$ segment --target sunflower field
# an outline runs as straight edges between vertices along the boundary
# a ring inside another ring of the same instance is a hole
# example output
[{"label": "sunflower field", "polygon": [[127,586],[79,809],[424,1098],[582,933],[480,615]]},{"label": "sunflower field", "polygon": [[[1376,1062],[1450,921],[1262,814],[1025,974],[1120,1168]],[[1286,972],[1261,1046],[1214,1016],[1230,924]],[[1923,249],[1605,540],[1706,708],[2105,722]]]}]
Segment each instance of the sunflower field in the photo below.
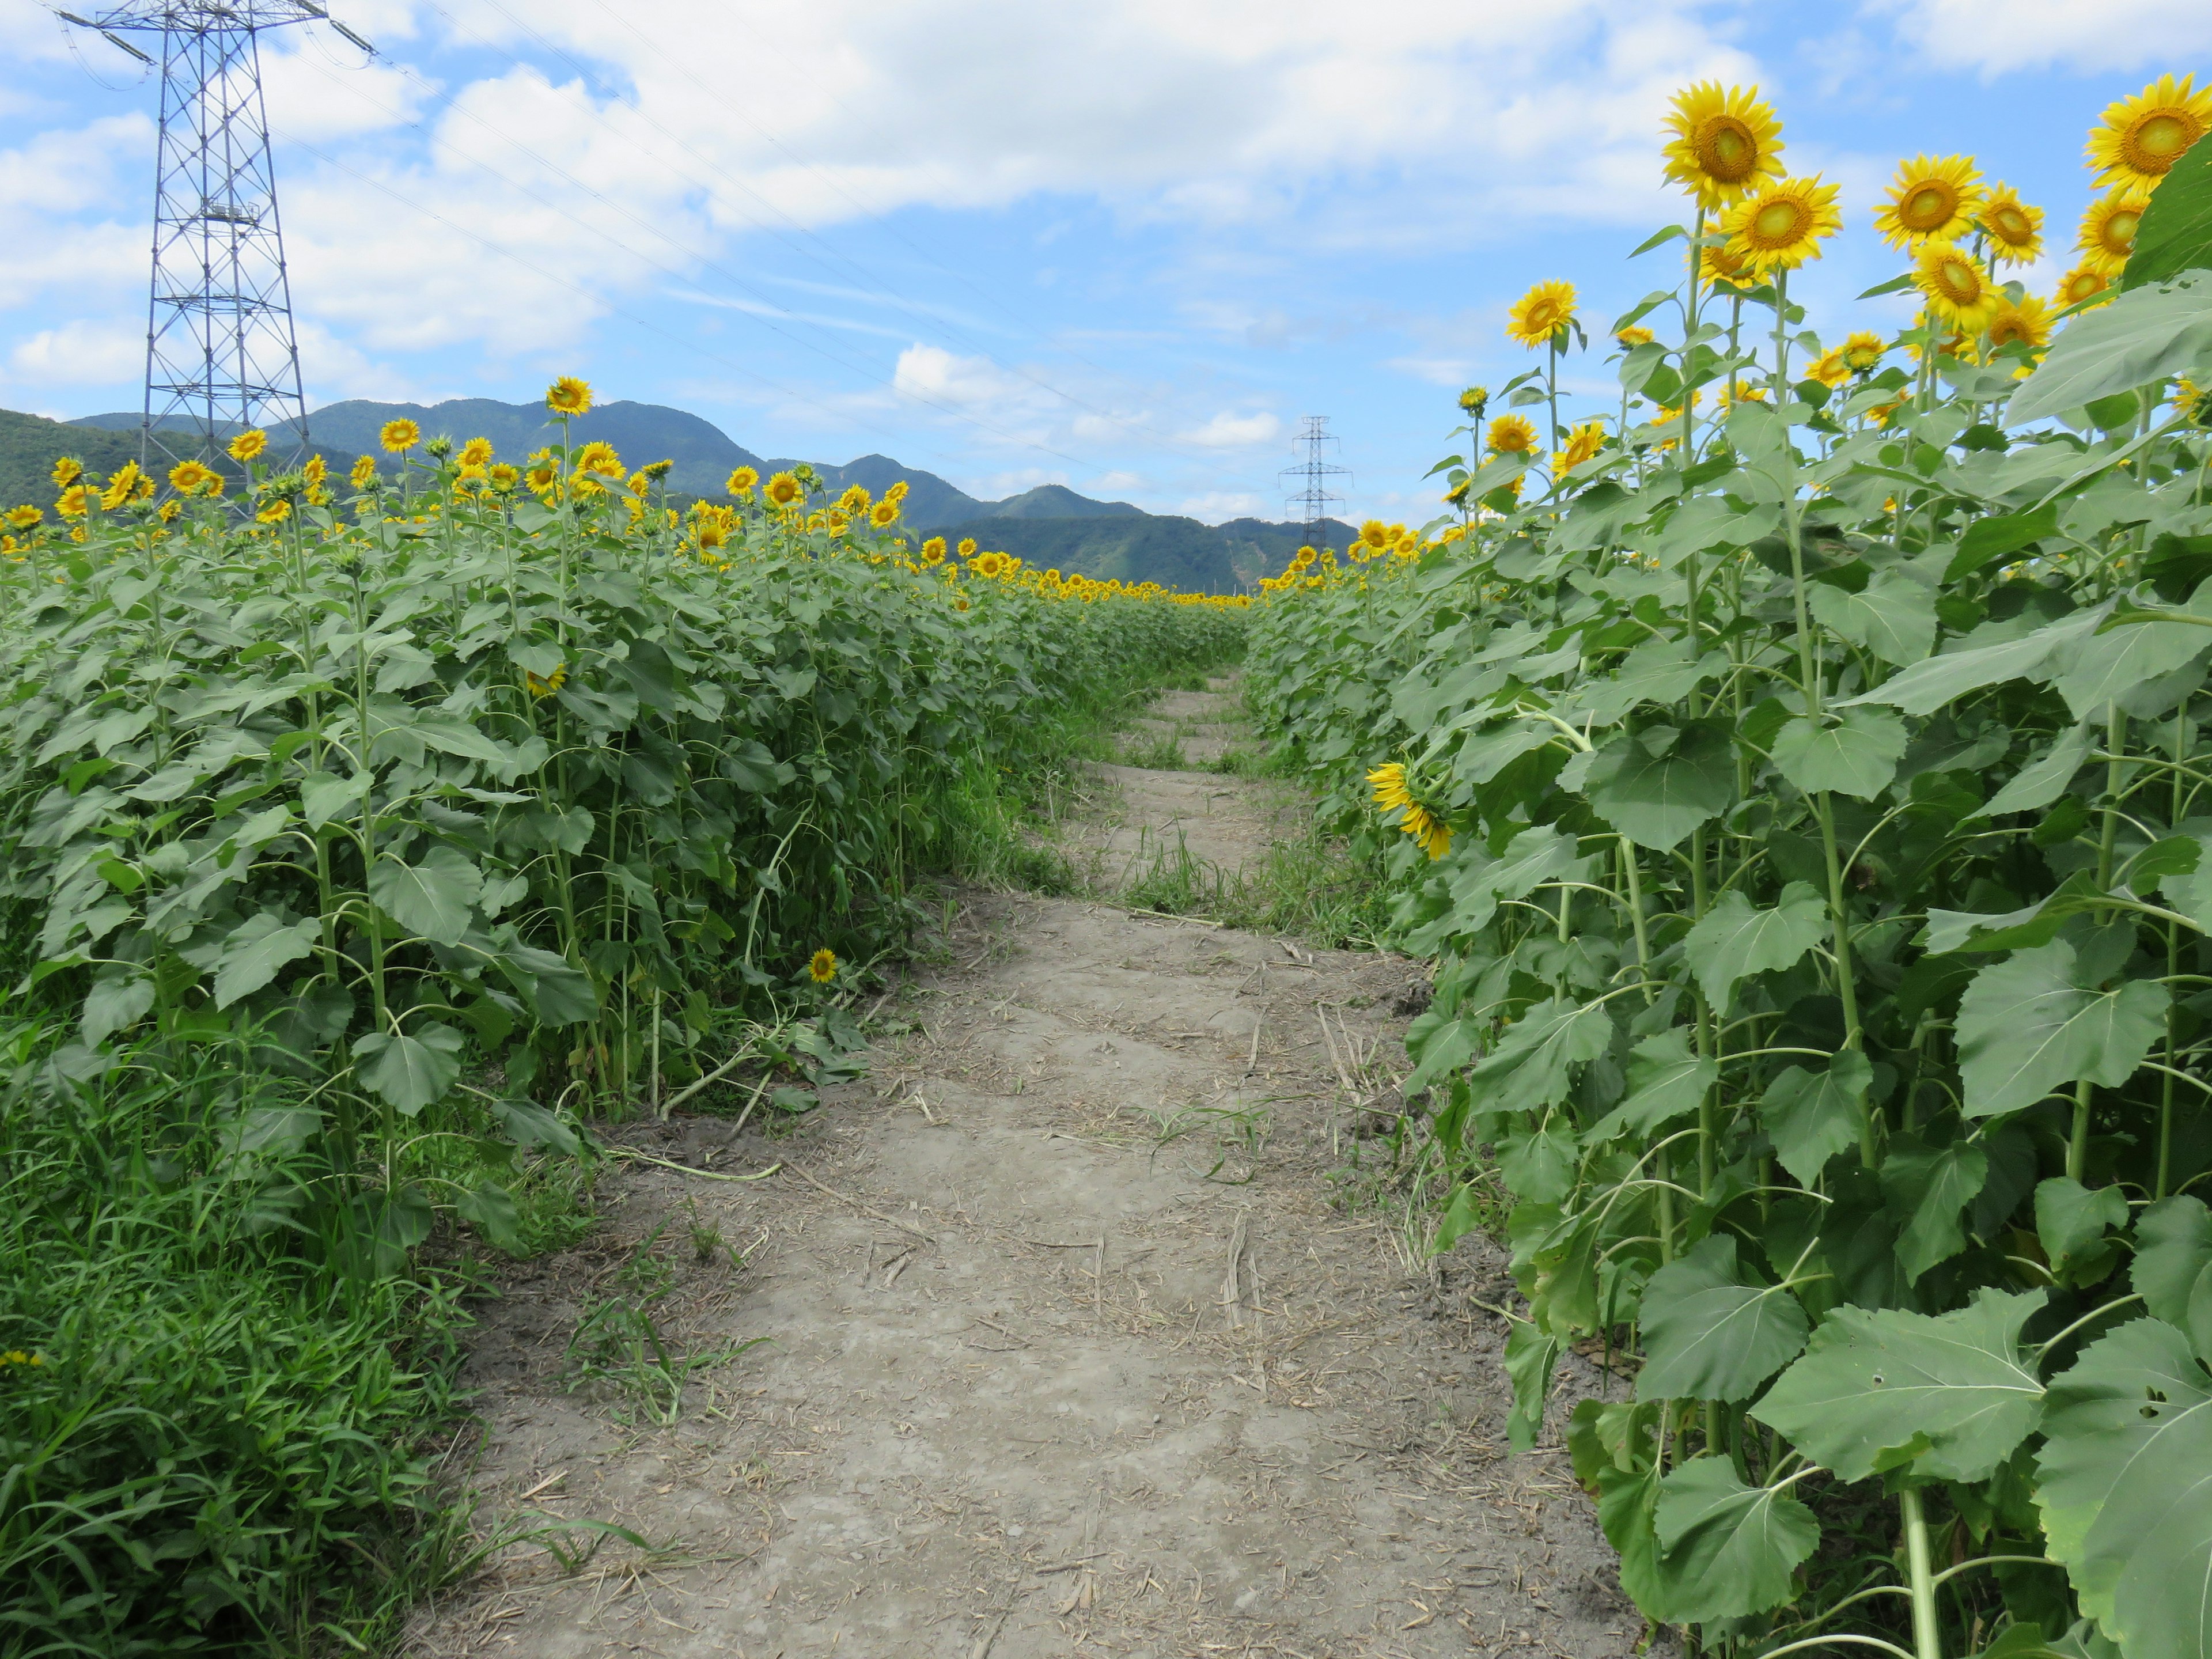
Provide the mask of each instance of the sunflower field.
[{"label": "sunflower field", "polygon": [[671,506],[658,464],[631,471],[608,446],[565,441],[590,389],[564,378],[548,394],[552,443],[514,464],[395,421],[346,480],[276,463],[262,433],[239,433],[222,471],[198,461],[93,480],[64,461],[53,506],[15,508],[0,551],[0,963],[12,1000],[0,1027],[0,1651],[55,1653],[305,1652],[337,1630],[356,1648],[437,1510],[414,1439],[447,1411],[462,1279],[416,1258],[434,1237],[527,1251],[560,1233],[592,1117],[651,1111],[754,1059],[752,1106],[804,1111],[811,1085],[852,1073],[857,975],[922,919],[918,873],[975,868],[980,848],[1023,857],[1023,780],[1130,691],[1237,653],[1243,603],[1101,583],[903,534],[902,490],[824,500],[806,471],[730,479],[731,502]]},{"label": "sunflower field", "polygon": [[1688,206],[1638,252],[1677,260],[1680,273],[1611,325],[1612,406],[1562,412],[1561,364],[1589,344],[1571,283],[1543,283],[1512,309],[1510,335],[1542,356],[1498,394],[1463,394],[1465,450],[1441,462],[1445,515],[1421,532],[1371,524],[1352,549],[1302,550],[1253,615],[1249,682],[1297,769],[1391,847],[1399,942],[1436,960],[1434,1000],[1407,1038],[1431,1164],[1452,1179],[1437,1248],[1486,1226],[1506,1244],[1521,1293],[1505,1350],[1516,1447],[1538,1438],[1563,1346],[1603,1362],[1610,1387],[1558,1425],[1644,1615],[1708,1652],[2203,1659],[2212,1635],[2212,753],[2203,696],[2212,647],[2212,442],[2198,389],[2212,360],[2212,94],[2168,76],[2105,113],[2089,138],[2099,190],[2058,294],[2038,297],[2003,274],[2040,256],[2043,214],[1961,156],[1905,161],[1874,223],[1909,269],[1874,292],[1911,295],[1919,314],[1901,333],[1823,337],[1790,290],[1843,218],[1836,186],[1786,172],[1779,124],[1753,90],[1698,85],[1675,100],[1663,161]]}]

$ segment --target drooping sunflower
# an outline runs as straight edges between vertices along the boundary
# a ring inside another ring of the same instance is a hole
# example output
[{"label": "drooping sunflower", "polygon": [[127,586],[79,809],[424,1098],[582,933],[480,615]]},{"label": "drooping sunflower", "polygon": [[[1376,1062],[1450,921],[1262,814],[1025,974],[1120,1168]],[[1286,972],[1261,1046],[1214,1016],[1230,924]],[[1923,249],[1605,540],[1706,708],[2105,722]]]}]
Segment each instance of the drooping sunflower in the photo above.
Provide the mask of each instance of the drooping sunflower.
[{"label": "drooping sunflower", "polygon": [[2205,405],[2204,391],[2188,376],[2178,376],[2171,401],[2173,413],[2181,419],[2194,422]]},{"label": "drooping sunflower", "polygon": [[779,472],[771,477],[765,487],[763,493],[767,501],[777,508],[787,508],[803,500],[804,488],[791,472]]},{"label": "drooping sunflower", "polygon": [[27,533],[37,528],[44,520],[44,510],[33,505],[23,504],[9,510],[4,517],[8,525],[15,531]]},{"label": "drooping sunflower", "polygon": [[2061,278],[2057,292],[2057,303],[2063,307],[2075,306],[2109,293],[2112,285],[2110,277],[2094,264],[2086,262],[2075,267]]},{"label": "drooping sunflower", "polygon": [[82,462],[73,458],[64,457],[55,461],[49,476],[56,489],[64,489],[76,482],[84,471]]},{"label": "drooping sunflower", "polygon": [[848,487],[839,499],[838,508],[850,517],[865,514],[872,504],[872,495],[864,486],[855,483]]},{"label": "drooping sunflower", "polygon": [[495,448],[489,439],[481,436],[468,439],[462,446],[459,453],[459,461],[463,466],[486,467],[492,461]]},{"label": "drooping sunflower", "polygon": [[573,458],[573,468],[577,474],[616,479],[623,478],[626,471],[614,447],[605,441],[592,441],[581,447]]},{"label": "drooping sunflower", "polygon": [[2087,164],[2099,170],[2097,183],[2145,190],[2154,189],[2184,153],[2212,127],[2212,88],[2194,89],[2192,75],[2177,79],[2169,73],[2131,98],[2120,100],[2109,106],[2090,133],[2086,151]]},{"label": "drooping sunflower", "polygon": [[1840,229],[1839,187],[1813,177],[1778,179],[1742,198],[1723,217],[1723,227],[1729,238],[1725,248],[1748,269],[1762,273],[1795,269],[1821,254],[1820,242]]},{"label": "drooping sunflower", "polygon": [[157,510],[157,518],[165,525],[172,523],[181,513],[181,503],[173,497],[163,502]]},{"label": "drooping sunflower", "polygon": [[1845,346],[1836,346],[1824,350],[1813,359],[1805,370],[1806,378],[1832,389],[1838,389],[1849,382],[1854,371],[1847,357]]},{"label": "drooping sunflower", "polygon": [[1877,368],[1888,349],[1887,343],[1881,335],[1869,331],[1857,331],[1847,335],[1841,349],[1846,362],[1855,373],[1867,373]]},{"label": "drooping sunflower", "polygon": [[217,474],[200,461],[187,459],[172,468],[167,476],[167,481],[173,489],[184,495],[196,495],[208,489],[210,484],[217,481]]},{"label": "drooping sunflower", "polygon": [[1700,251],[1699,264],[1701,279],[1710,287],[1740,291],[1747,290],[1757,284],[1757,272],[1744,260],[1723,244],[1707,246]]},{"label": "drooping sunflower", "polygon": [[1528,420],[1518,415],[1508,414],[1491,422],[1486,445],[1493,454],[1532,454],[1537,447],[1538,440],[1534,427]]},{"label": "drooping sunflower", "polygon": [[279,499],[269,501],[258,511],[255,516],[258,522],[265,525],[273,525],[283,521],[290,516],[292,509],[289,501]]},{"label": "drooping sunflower", "polygon": [[2042,209],[2022,202],[2012,186],[2000,183],[1992,188],[1979,213],[1978,225],[1989,238],[1988,256],[1993,264],[2032,264],[2042,252],[2041,231],[2045,216]]},{"label": "drooping sunflower", "polygon": [[2122,188],[2093,203],[2084,215],[2075,244],[2085,262],[2109,276],[2118,276],[2132,253],[2147,198],[2139,188]]},{"label": "drooping sunflower", "polygon": [[111,475],[100,495],[102,510],[112,511],[121,507],[133,499],[143,477],[136,461],[126,461],[125,465]]},{"label": "drooping sunflower", "polygon": [[1967,334],[1978,333],[1990,325],[2002,296],[1984,268],[1972,256],[1948,240],[1925,242],[1917,259],[1912,277],[1935,317],[1955,331]]},{"label": "drooping sunflower", "polygon": [[1987,344],[1992,354],[1999,348],[2014,343],[2023,343],[2034,352],[2045,349],[2051,344],[2051,327],[2048,308],[2041,298],[2029,294],[2014,301],[2000,295],[1993,317],[1987,326]]},{"label": "drooping sunflower", "polygon": [[933,568],[941,564],[946,560],[947,544],[942,537],[933,537],[926,540],[922,545],[921,556],[924,566]]},{"label": "drooping sunflower", "polygon": [[878,529],[887,529],[896,523],[900,516],[900,510],[897,503],[886,500],[877,501],[868,513],[871,525]]},{"label": "drooping sunflower", "polygon": [[1451,830],[1416,799],[1409,787],[1404,765],[1389,762],[1367,773],[1376,809],[1386,815],[1394,811],[1401,812],[1399,828],[1414,839],[1432,860],[1440,859],[1449,850]]},{"label": "drooping sunflower", "polygon": [[350,469],[349,480],[351,487],[357,490],[367,489],[376,477],[377,463],[373,456],[365,454],[359,457]]},{"label": "drooping sunflower", "polygon": [[328,475],[328,463],[319,453],[310,456],[301,469],[303,479],[310,488],[319,487],[326,482]]},{"label": "drooping sunflower", "polygon": [[1507,337],[1531,349],[1555,343],[1565,334],[1576,315],[1577,290],[1571,282],[1555,281],[1537,283],[1510,309]]},{"label": "drooping sunflower", "polygon": [[1717,207],[1735,201],[1769,179],[1781,177],[1782,131],[1769,106],[1758,99],[1757,88],[1723,87],[1717,82],[1694,83],[1676,94],[1663,128],[1672,137],[1663,148],[1666,179],[1683,185],[1704,207]]},{"label": "drooping sunflower", "polygon": [[959,557],[964,560],[975,558],[979,544],[974,538],[967,538],[961,541],[955,550]]},{"label": "drooping sunflower", "polygon": [[561,375],[552,384],[546,392],[546,405],[551,412],[572,417],[586,414],[592,406],[592,392],[587,383],[579,377]]},{"label": "drooping sunflower", "polygon": [[1601,450],[1606,434],[1602,422],[1593,420],[1575,426],[1570,431],[1565,443],[1554,458],[1553,467],[1555,471],[1563,473],[1596,456]]},{"label": "drooping sunflower", "polygon": [[664,458],[645,465],[641,470],[648,479],[656,483],[664,482],[672,471],[675,464],[672,459]]},{"label": "drooping sunflower", "polygon": [[487,480],[495,490],[503,493],[513,490],[520,483],[522,475],[520,469],[509,463],[495,463],[486,470]]},{"label": "drooping sunflower", "polygon": [[810,978],[817,984],[828,984],[836,978],[839,964],[838,959],[833,951],[825,946],[818,949],[811,957],[807,971]]},{"label": "drooping sunflower", "polygon": [[1985,196],[1972,158],[1961,155],[1936,158],[1923,155],[1899,163],[1884,205],[1875,212],[1875,228],[1892,246],[1910,250],[1929,240],[1954,241],[1972,229]]},{"label": "drooping sunflower", "polygon": [[385,423],[380,429],[380,442],[387,453],[404,453],[416,446],[421,441],[421,428],[414,420],[405,417],[397,417]]},{"label": "drooping sunflower", "polygon": [[89,486],[82,483],[73,483],[63,491],[56,505],[56,512],[65,520],[75,520],[86,518],[96,497]]},{"label": "drooping sunflower", "polygon": [[568,678],[565,663],[556,665],[550,676],[542,678],[534,672],[526,670],[525,678],[526,690],[531,696],[538,700],[552,696],[561,689]]},{"label": "drooping sunflower", "polygon": [[1615,338],[1623,348],[1632,349],[1639,346],[1654,343],[1656,337],[1653,330],[1633,325],[1618,331]]},{"label": "drooping sunflower", "polygon": [[230,457],[242,463],[251,462],[264,453],[268,447],[267,432],[258,428],[249,428],[236,434],[227,447]]}]

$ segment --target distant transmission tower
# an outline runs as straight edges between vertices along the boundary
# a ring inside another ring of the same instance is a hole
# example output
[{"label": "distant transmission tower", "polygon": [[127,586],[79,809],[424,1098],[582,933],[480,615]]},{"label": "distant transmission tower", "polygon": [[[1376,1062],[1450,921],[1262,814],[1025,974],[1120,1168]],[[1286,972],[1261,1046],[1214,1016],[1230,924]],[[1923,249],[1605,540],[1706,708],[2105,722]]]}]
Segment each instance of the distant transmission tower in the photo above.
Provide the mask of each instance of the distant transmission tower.
[{"label": "distant transmission tower", "polygon": [[307,446],[306,413],[258,53],[259,32],[295,23],[324,21],[363,52],[374,49],[313,0],[131,0],[86,17],[59,11],[64,21],[94,30],[144,64],[155,60],[123,38],[123,32],[158,32],[161,37],[161,89],[141,457],[210,458],[231,432],[247,427],[262,427],[293,431],[297,448]]},{"label": "distant transmission tower", "polygon": [[1350,469],[1327,460],[1328,447],[1340,441],[1328,431],[1328,416],[1310,416],[1304,418],[1293,447],[1304,459],[1295,465],[1281,470],[1279,476],[1292,480],[1296,487],[1285,498],[1285,504],[1303,523],[1305,544],[1318,548],[1323,544],[1325,526],[1332,507],[1342,508],[1345,499],[1329,489],[1331,479],[1352,477]]}]

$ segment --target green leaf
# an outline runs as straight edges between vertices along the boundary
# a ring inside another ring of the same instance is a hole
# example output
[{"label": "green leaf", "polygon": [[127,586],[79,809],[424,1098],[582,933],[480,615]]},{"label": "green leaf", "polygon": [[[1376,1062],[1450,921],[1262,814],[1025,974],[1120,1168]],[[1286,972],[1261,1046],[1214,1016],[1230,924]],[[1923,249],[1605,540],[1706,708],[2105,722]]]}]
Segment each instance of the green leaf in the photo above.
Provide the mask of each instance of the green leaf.
[{"label": "green leaf", "polygon": [[2054,684],[2078,720],[2103,720],[2112,702],[2123,700],[2133,690],[2175,671],[2212,646],[2212,631],[2193,624],[2153,620],[2128,623],[2081,640],[2053,663],[2067,665]]},{"label": "green leaf", "polygon": [[1985,1480],[2036,1427],[2044,1390],[2019,1342],[2021,1328],[2047,1299],[2041,1289],[2012,1296],[1984,1287],[1970,1307],[1938,1316],[1841,1304],[1814,1331],[1808,1351],[1780,1377],[1749,1414],[1786,1435],[1802,1450],[1848,1482],[1910,1464],[1915,1475],[1968,1482]]},{"label": "green leaf", "polygon": [[2020,552],[2058,532],[2058,505],[2051,501],[2024,513],[1982,518],[1969,526],[1945,572],[1945,583],[1955,582],[1991,564]]},{"label": "green leaf", "polygon": [[97,1048],[110,1035],[135,1028],[153,1006],[156,993],[153,980],[141,973],[126,972],[95,980],[87,995],[81,1015],[80,1038],[88,1048]]},{"label": "green leaf", "polygon": [[485,1180],[464,1194],[456,1208],[462,1218],[478,1229],[495,1247],[512,1254],[520,1254],[523,1249],[520,1212],[511,1194],[502,1186]]},{"label": "green leaf", "polygon": [[332,820],[357,813],[363,797],[362,780],[316,771],[301,777],[299,787],[302,817],[310,828],[318,830]]},{"label": "green leaf", "polygon": [[1558,1203],[1572,1189],[1577,1166],[1575,1138],[1553,1124],[1529,1132],[1508,1134],[1498,1145],[1498,1163],[1507,1188],[1516,1197],[1540,1203]]},{"label": "green leaf", "polygon": [[572,1156],[581,1153],[585,1143],[576,1129],[552,1112],[533,1102],[520,1099],[505,1099],[495,1102],[490,1109],[513,1140],[520,1146],[545,1146]]},{"label": "green leaf", "polygon": [[2147,1207],[2136,1220],[2136,1251],[2131,1267],[2131,1284],[2152,1314],[2169,1324],[2186,1328],[2191,1291],[2206,1268],[2212,1266],[2212,1212],[2197,1197],[2184,1194],[2162,1200]]},{"label": "green leaf", "polygon": [[1941,1148],[1929,1148],[1902,1132],[1893,1139],[1880,1169],[1880,1182],[1887,1207],[1906,1219],[1896,1243],[1898,1260],[1909,1285],[1930,1268],[1961,1252],[1966,1243],[1961,1215],[1986,1184],[1988,1157],[1978,1146],[1962,1140]]},{"label": "green leaf", "polygon": [[1503,1361],[1513,1389],[1514,1402],[1509,1418],[1509,1443],[1516,1454],[1532,1450],[1540,1433],[1545,1405],[1560,1346],[1559,1340],[1539,1330],[1531,1322],[1513,1320]]},{"label": "green leaf", "polygon": [[312,917],[287,924],[265,911],[247,920],[225,938],[216,962],[213,990],[215,1006],[222,1010],[271,982],[282,967],[312,952],[319,934],[319,921]]},{"label": "green leaf", "polygon": [[388,855],[380,858],[369,877],[368,890],[372,902],[410,932],[442,945],[458,945],[467,932],[483,884],[479,871],[464,854],[449,846],[433,845],[420,865],[410,865]]},{"label": "green leaf", "polygon": [[1861,301],[1906,291],[1914,285],[1915,276],[1914,272],[1907,271],[1872,287],[1856,297]]},{"label": "green leaf", "polygon": [[1658,1573],[1680,1617],[1701,1620],[1744,1617],[1769,1610],[1793,1599],[1795,1570],[1811,1555],[1820,1540],[1820,1526],[1812,1511],[1783,1488],[1757,1487],[1741,1480],[1729,1457],[1706,1455],[1686,1462],[1662,1479],[1653,1518],[1659,1548]]},{"label": "green leaf", "polygon": [[2212,1382],[2180,1332],[2164,1322],[2148,1318],[2132,1321],[2092,1344],[2051,1387],[2036,1497],[2051,1556],[2063,1563],[2082,1608],[2130,1659],[2202,1659],[2212,1644]]},{"label": "green leaf", "polygon": [[2212,349],[2212,278],[2193,273],[2123,293],[2105,306],[2075,315],[2060,332],[2040,365],[2009,400],[2003,416],[2007,424],[2015,426],[2081,409],[2093,401],[2191,372]]},{"label": "green leaf", "polygon": [[1677,1026],[1644,1037],[1634,1045],[1626,1064],[1626,1095],[1620,1103],[1593,1126],[1583,1139],[1593,1147],[1624,1133],[1648,1134],[1668,1121],[1695,1110],[1719,1075],[1717,1062],[1691,1053],[1689,1028]]},{"label": "green leaf", "polygon": [[2166,281],[2189,270],[2212,267],[2212,146],[2194,143],[2174,161],[2145,208],[2119,285],[2124,292]]},{"label": "green leaf", "polygon": [[370,1032],[356,1040],[353,1049],[362,1082],[400,1112],[411,1117],[444,1097],[459,1078],[465,1041],[459,1030],[430,1022],[407,1034]]},{"label": "green leaf", "polygon": [[1908,742],[1902,721],[1885,710],[1851,707],[1835,724],[1818,723],[1802,714],[1791,719],[1778,734],[1771,751],[1776,766],[1790,783],[1808,794],[1826,791],[1872,799],[1890,784]]},{"label": "green leaf", "polygon": [[2057,652],[2091,633],[2104,618],[2106,608],[2099,606],[2046,624],[2022,636],[1982,647],[1942,653],[1906,668],[1880,686],[1834,706],[1843,708],[1872,704],[1887,704],[1911,714],[1929,714],[1972,691],[2017,678],[2038,676]]},{"label": "green leaf", "polygon": [[2054,1273],[2063,1277],[2067,1268],[2102,1245],[2107,1229],[2125,1230],[2130,1213],[2125,1195],[2118,1187],[2108,1186],[2090,1189],[2076,1180],[2063,1176],[2043,1180],[2034,1190],[2034,1209],[2039,1238]]},{"label": "green leaf", "polygon": [[2007,812],[2039,809],[2057,799],[2087,758],[2092,735],[2087,725],[2078,725],[2058,734],[2042,755],[2027,764],[1977,811],[1976,817],[1993,817]]},{"label": "green leaf", "polygon": [[1498,1048],[1468,1074],[1480,1109],[1492,1111],[1537,1110],[1564,1099],[1571,1085],[1573,1066],[1595,1059],[1610,1047],[1613,1026],[1605,1004],[1581,1005],[1555,999],[1531,1007],[1521,1020],[1509,1028]]},{"label": "green leaf", "polygon": [[512,945],[502,950],[496,960],[501,970],[527,1002],[538,1023],[552,1028],[592,1018],[598,1012],[598,997],[589,975],[556,952],[522,945]]},{"label": "green leaf", "polygon": [[1872,1066],[1863,1054],[1853,1048],[1836,1054],[1826,1070],[1814,1073],[1794,1064],[1777,1076],[1762,1097],[1759,1114],[1782,1165],[1802,1186],[1811,1187],[1831,1157],[1858,1141],[1862,1119],[1862,1102],[1872,1083]]},{"label": "green leaf", "polygon": [[1657,1271],[1645,1287],[1639,1316],[1646,1358],[1635,1383],[1638,1401],[1689,1398],[1737,1402],[1749,1398],[1765,1380],[1803,1350],[1810,1322],[1793,1293],[1784,1287],[1748,1283],[1738,1266],[1735,1237],[1717,1232]]},{"label": "green leaf", "polygon": [[2063,938],[2039,948],[2021,951],[1978,973],[1961,997],[1957,1030],[1966,1115],[1986,1116],[2026,1109],[2078,1079],[2114,1088],[2129,1079],[2164,1033],[2168,995],[2162,985],[2132,980],[2108,992],[2079,983],[2075,947]]},{"label": "green leaf", "polygon": [[1817,891],[1805,882],[1790,882],[1784,888],[1777,908],[1758,910],[1741,890],[1728,888],[1685,938],[1685,951],[1708,1003],[1716,1012],[1726,1012],[1735,984],[1752,975],[1789,968],[1823,939],[1827,931],[1827,907]]},{"label": "green leaf", "polygon": [[1655,850],[1669,851],[1697,827],[1726,809],[1734,797],[1735,771],[1732,744],[1725,730],[1711,721],[1696,721],[1680,727],[1657,726],[1618,736],[1600,750],[1588,769],[1585,794],[1593,810],[1631,841]]},{"label": "green leaf", "polygon": [[1876,574],[1862,591],[1855,594],[1826,583],[1814,586],[1808,598],[1816,620],[1884,662],[1901,668],[1925,659],[1933,647],[1937,629],[1934,594],[1919,580],[1893,567]]}]

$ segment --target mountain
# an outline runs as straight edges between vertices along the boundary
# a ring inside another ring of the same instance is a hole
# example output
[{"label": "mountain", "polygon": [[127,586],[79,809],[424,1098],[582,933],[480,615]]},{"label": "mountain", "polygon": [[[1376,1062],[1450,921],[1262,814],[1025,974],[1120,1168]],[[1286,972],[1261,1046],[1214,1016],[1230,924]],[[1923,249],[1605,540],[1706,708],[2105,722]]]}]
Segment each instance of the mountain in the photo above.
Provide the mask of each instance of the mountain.
[{"label": "mountain", "polygon": [[[1230,592],[1279,569],[1304,539],[1303,526],[1246,518],[1213,527],[1185,517],[1153,514],[1127,502],[1094,500],[1060,484],[1046,484],[997,501],[976,499],[940,477],[873,453],[842,465],[811,463],[833,496],[856,483],[878,496],[896,481],[908,482],[904,522],[915,531],[1017,554],[1030,562],[1106,577]],[[599,404],[571,426],[575,441],[605,440],[633,466],[664,458],[673,461],[670,487],[684,494],[720,497],[731,471],[750,465],[764,477],[800,464],[787,458],[762,459],[702,417],[673,408],[627,400]],[[465,398],[431,405],[349,400],[316,409],[307,422],[313,446],[342,471],[357,453],[382,455],[378,434],[386,421],[403,416],[416,420],[426,436],[488,437],[502,459],[519,461],[557,435],[542,405]],[[137,455],[137,413],[104,413],[64,423],[0,413],[0,505],[51,499],[46,472],[61,453],[77,454],[96,472]],[[1328,539],[1341,546],[1353,532],[1331,520]],[[285,434],[271,429],[280,449]]]}]

